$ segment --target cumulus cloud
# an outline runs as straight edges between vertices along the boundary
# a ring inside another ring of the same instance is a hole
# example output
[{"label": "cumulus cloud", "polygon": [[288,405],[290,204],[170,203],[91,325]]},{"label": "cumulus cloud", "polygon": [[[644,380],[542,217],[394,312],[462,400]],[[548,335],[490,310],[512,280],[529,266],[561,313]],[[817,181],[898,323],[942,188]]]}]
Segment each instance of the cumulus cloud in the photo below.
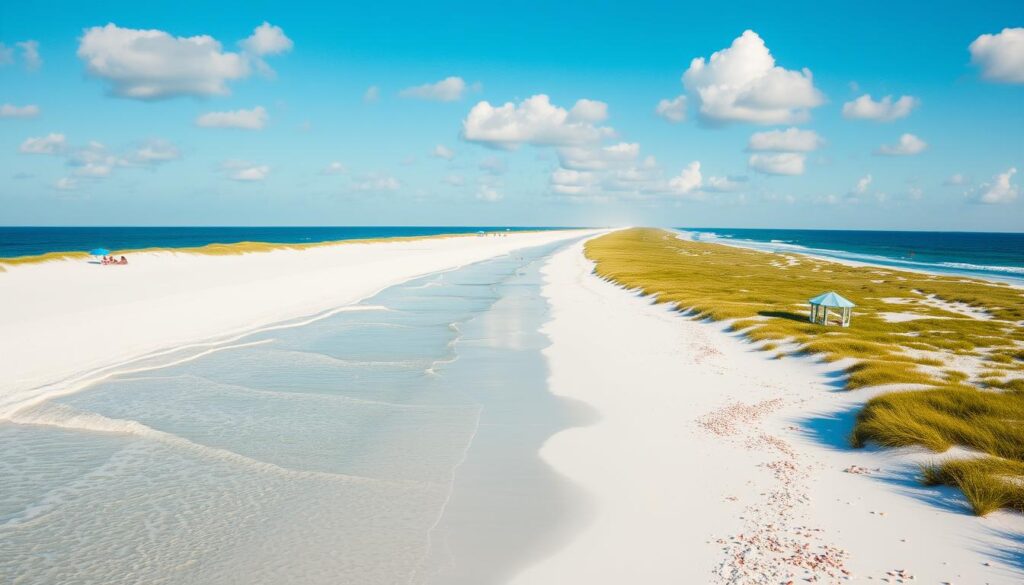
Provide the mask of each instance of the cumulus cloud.
[{"label": "cumulus cloud", "polygon": [[1006,171],[995,176],[990,183],[986,183],[982,185],[978,194],[978,202],[986,204],[1003,204],[1015,201],[1019,194],[1019,190],[1018,186],[1012,183],[1013,176],[1017,173],[1016,167],[1011,167]]},{"label": "cumulus cloud", "polygon": [[260,182],[266,179],[269,175],[271,170],[268,165],[262,165],[240,160],[228,160],[221,164],[221,170],[227,179],[240,182]]},{"label": "cumulus cloud", "polygon": [[239,43],[245,51],[253,55],[260,56],[275,55],[290,51],[293,47],[293,41],[285,35],[280,27],[272,25],[265,21],[253,31],[252,35]]},{"label": "cumulus cloud", "polygon": [[461,77],[455,76],[451,76],[435,83],[429,83],[418,86],[407,88],[401,91],[399,95],[408,98],[438,101],[446,102],[457,101],[461,99],[467,87],[466,83]]},{"label": "cumulus cloud", "polygon": [[640,147],[638,143],[623,143],[606,146],[571,146],[558,148],[557,152],[560,164],[564,168],[575,170],[601,170],[629,165],[638,159]]},{"label": "cumulus cloud", "polygon": [[702,189],[706,191],[722,193],[736,191],[742,189],[747,181],[747,177],[726,177],[710,176],[704,182]]},{"label": "cumulus cloud", "polygon": [[208,128],[231,128],[255,130],[263,129],[269,117],[266,111],[261,105],[251,109],[242,109],[233,111],[215,112],[210,112],[200,115],[195,122],[197,126]]},{"label": "cumulus cloud", "polygon": [[663,99],[659,101],[655,109],[656,114],[672,123],[678,123],[683,122],[686,118],[686,111],[687,99],[685,95],[681,95],[671,99]]},{"label": "cumulus cloud", "polygon": [[590,100],[580,100],[573,106],[572,113],[563,108],[553,105],[547,95],[538,94],[516,104],[509,102],[496,108],[486,101],[481,101],[473,107],[463,122],[462,136],[465,140],[496,148],[514,149],[523,144],[539,146],[565,146],[586,144],[598,142],[601,138],[615,135],[611,128],[596,125],[595,115],[606,110],[603,103]]},{"label": "cumulus cloud", "polygon": [[553,192],[564,195],[577,196],[582,195],[593,186],[595,179],[594,175],[588,172],[569,169],[559,168],[551,172],[550,183]]},{"label": "cumulus cloud", "polygon": [[183,96],[204,97],[229,94],[228,83],[248,76],[251,72],[250,64],[255,61],[261,69],[266,69],[259,59],[263,55],[271,55],[285,50],[283,41],[277,35],[280,29],[264,23],[242,44],[258,52],[246,53],[225,52],[219,41],[210,36],[175,37],[165,31],[122,28],[112,23],[105,26],[86,29],[80,41],[77,55],[85,63],[88,74],[108,82],[112,95],[131,99],[154,100]]},{"label": "cumulus cloud", "polygon": [[669,180],[669,187],[672,193],[682,195],[689,194],[699,189],[703,183],[703,178],[700,170],[701,166],[699,161],[694,161],[682,170],[680,174]]},{"label": "cumulus cloud", "polygon": [[845,118],[852,119],[862,119],[887,122],[906,117],[919,105],[919,100],[912,96],[904,95],[894,101],[891,95],[884,96],[880,101],[873,100],[869,93],[850,101],[843,104],[842,113]]},{"label": "cumulus cloud", "polygon": [[66,145],[66,138],[63,134],[57,133],[51,133],[46,136],[40,137],[31,137],[25,140],[19,147],[19,152],[27,154],[57,154],[63,151]]},{"label": "cumulus cloud", "polygon": [[363,98],[363,103],[376,103],[379,99],[380,91],[379,87],[375,85],[370,85],[364,93]]},{"label": "cumulus cloud", "polygon": [[67,177],[58,179],[54,184],[53,187],[58,190],[63,191],[70,191],[78,189],[78,183],[75,179]]},{"label": "cumulus cloud", "polygon": [[749,167],[761,173],[775,175],[802,175],[805,170],[805,155],[800,153],[790,152],[783,152],[770,154],[756,153],[751,155],[748,160]]},{"label": "cumulus cloud", "polygon": [[370,192],[392,192],[400,189],[401,185],[399,180],[389,175],[379,174],[368,175],[353,183],[351,187],[353,191]]},{"label": "cumulus cloud", "polygon": [[568,119],[572,122],[593,123],[597,123],[605,121],[608,117],[607,104],[601,101],[585,99],[579,99],[570,111]]},{"label": "cumulus cloud", "polygon": [[455,152],[451,149],[441,144],[437,144],[431,151],[431,156],[442,159],[450,161],[455,158]]},{"label": "cumulus cloud", "polygon": [[797,152],[808,152],[818,149],[825,141],[815,132],[811,130],[802,130],[794,126],[785,130],[777,130],[755,133],[749,138],[748,149],[754,151]]},{"label": "cumulus cloud", "polygon": [[873,177],[871,174],[867,174],[859,179],[853,189],[852,193],[856,195],[861,195],[867,192],[868,189],[873,181]]},{"label": "cumulus cloud", "polygon": [[152,166],[180,158],[180,152],[175,145],[165,140],[157,139],[152,139],[145,142],[130,155],[128,159],[131,164]]},{"label": "cumulus cloud", "polygon": [[26,68],[31,71],[38,70],[42,64],[42,59],[39,52],[39,41],[31,40],[16,42],[16,45],[21,51],[23,61]]},{"label": "cumulus cloud", "polygon": [[322,168],[321,174],[328,175],[336,175],[348,173],[348,169],[346,165],[340,162],[336,161],[331,161],[323,170]]},{"label": "cumulus cloud", "polygon": [[790,70],[777,66],[774,58],[759,35],[748,29],[727,48],[713,53],[709,60],[702,57],[694,58],[682,78],[684,86],[697,100],[699,114],[704,121],[711,123],[744,122],[764,124],[799,123],[809,118],[809,110],[824,103],[824,96],[814,85],[810,69]]},{"label": "cumulus cloud", "polygon": [[0,106],[0,118],[28,118],[37,116],[41,109],[36,105],[16,106],[12,104],[6,103],[1,105]]},{"label": "cumulus cloud", "polygon": [[875,153],[890,156],[906,156],[919,154],[927,148],[927,143],[911,133],[905,133],[901,135],[897,144],[880,146]]},{"label": "cumulus cloud", "polygon": [[981,68],[982,78],[993,82],[1019,84],[1024,82],[1024,27],[1005,28],[998,34],[982,34],[969,45],[972,63]]},{"label": "cumulus cloud", "polygon": [[476,198],[482,201],[491,202],[491,203],[499,201],[503,198],[503,195],[496,186],[483,183],[481,183],[478,187],[476,194]]},{"label": "cumulus cloud", "polygon": [[949,186],[959,186],[967,184],[969,181],[965,175],[961,173],[956,173],[944,180],[943,184]]}]

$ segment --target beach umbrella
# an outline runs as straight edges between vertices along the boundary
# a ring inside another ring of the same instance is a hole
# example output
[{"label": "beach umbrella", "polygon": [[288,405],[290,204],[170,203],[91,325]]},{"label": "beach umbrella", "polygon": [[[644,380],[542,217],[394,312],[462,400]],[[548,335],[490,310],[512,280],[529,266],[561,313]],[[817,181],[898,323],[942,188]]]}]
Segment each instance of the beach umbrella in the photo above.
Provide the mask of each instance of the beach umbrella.
[{"label": "beach umbrella", "polygon": [[110,254],[110,250],[103,248],[97,248],[90,251],[89,254],[93,256],[106,256]]}]

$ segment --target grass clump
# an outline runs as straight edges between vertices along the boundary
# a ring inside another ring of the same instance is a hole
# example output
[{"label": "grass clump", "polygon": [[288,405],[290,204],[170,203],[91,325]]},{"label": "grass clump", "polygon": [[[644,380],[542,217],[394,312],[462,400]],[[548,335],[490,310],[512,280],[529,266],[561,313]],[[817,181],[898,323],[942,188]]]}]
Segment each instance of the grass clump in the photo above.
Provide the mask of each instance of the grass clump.
[{"label": "grass clump", "polygon": [[[857,447],[869,442],[895,447],[918,445],[940,452],[959,444],[1024,466],[1024,320],[1024,292],[1019,288],[956,276],[929,275],[840,264],[801,256],[798,266],[787,266],[780,255],[723,245],[681,240],[674,233],[656,229],[631,229],[616,232],[588,241],[585,249],[597,275],[690,311],[695,317],[730,322],[730,330],[745,337],[781,358],[778,347],[783,342],[796,344],[798,352],[816,355],[826,361],[848,360],[846,388],[853,389],[897,384],[920,390],[884,393],[868,402],[858,416],[850,441]],[[851,328],[827,327],[808,322],[807,298],[832,289],[856,302]],[[982,501],[1015,502],[1012,498],[986,496],[986,492],[1008,482],[989,468],[977,467],[954,484],[979,503],[976,510],[987,510]],[[973,385],[969,373],[956,367],[965,360],[1000,368],[1000,376],[983,376],[984,391]],[[959,302],[986,313],[989,319],[979,319],[934,305]],[[900,321],[887,318],[892,313],[914,313],[922,318]],[[1016,466],[1006,473],[1024,478]]]},{"label": "grass clump", "polygon": [[960,459],[937,464],[926,464],[921,467],[922,482],[928,485],[949,485],[961,490],[976,515],[985,516],[998,509],[1011,509],[1024,513],[1024,484],[1019,479],[1024,476],[1024,464],[991,457],[983,457],[974,459]]}]

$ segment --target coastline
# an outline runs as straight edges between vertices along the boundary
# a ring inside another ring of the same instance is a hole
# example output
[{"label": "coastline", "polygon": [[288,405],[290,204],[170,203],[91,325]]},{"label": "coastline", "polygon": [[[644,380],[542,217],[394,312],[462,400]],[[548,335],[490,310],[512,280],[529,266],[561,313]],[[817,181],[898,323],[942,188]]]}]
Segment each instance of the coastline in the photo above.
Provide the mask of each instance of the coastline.
[{"label": "coastline", "polygon": [[948,488],[920,486],[914,479],[918,463],[938,456],[921,448],[851,450],[845,440],[854,414],[871,392],[838,392],[836,376],[843,364],[826,364],[807,357],[774,360],[722,324],[697,321],[593,275],[593,267],[578,244],[554,257],[546,268],[545,294],[552,306],[552,319],[544,328],[553,341],[548,351],[551,391],[560,396],[580,400],[594,408],[602,418],[592,425],[565,430],[551,438],[540,451],[544,460],[584,489],[596,502],[596,515],[566,546],[520,573],[512,584],[564,582],[615,583],[638,579],[644,582],[785,583],[787,579],[813,578],[825,582],[908,579],[910,575],[922,582],[1015,583],[1024,575],[1024,559],[1017,552],[1024,535],[1021,515],[999,511],[982,520],[969,514],[957,493]]},{"label": "coastline", "polygon": [[[752,240],[737,240],[732,238],[716,236],[709,240],[692,237],[696,235],[714,233],[676,228],[663,228],[679,235],[682,239],[735,247],[747,250],[752,250],[768,254],[794,254],[853,267],[865,267],[944,277],[959,277],[1018,288],[1024,288],[1024,276],[1001,276],[987,273],[981,274],[976,271],[951,267],[942,268],[938,267],[930,269],[926,266],[904,266],[895,259],[891,259],[892,264],[883,263],[890,258],[878,257],[878,261],[862,260],[838,257],[813,248],[789,244],[783,245]],[[772,246],[779,246],[778,250],[771,249]]]},{"label": "coastline", "polygon": [[18,309],[0,316],[0,327],[5,331],[0,346],[9,363],[0,379],[0,415],[7,417],[24,404],[84,375],[157,352],[200,342],[221,342],[268,325],[320,313],[357,302],[385,288],[428,273],[448,270],[523,248],[559,241],[595,232],[570,230],[518,233],[499,238],[461,237],[423,238],[395,241],[347,241],[339,245],[321,245],[298,249],[277,248],[262,254],[207,255],[159,251],[134,254],[130,266],[106,268],[79,260],[24,264],[0,272],[0,304]]}]

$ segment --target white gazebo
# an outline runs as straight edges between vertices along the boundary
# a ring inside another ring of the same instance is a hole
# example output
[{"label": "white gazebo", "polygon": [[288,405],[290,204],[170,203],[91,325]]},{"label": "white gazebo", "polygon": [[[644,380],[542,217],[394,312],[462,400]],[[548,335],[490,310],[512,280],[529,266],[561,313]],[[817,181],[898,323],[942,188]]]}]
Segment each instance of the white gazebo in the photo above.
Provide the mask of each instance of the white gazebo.
[{"label": "white gazebo", "polygon": [[829,309],[838,309],[841,319],[841,327],[848,327],[850,323],[852,315],[852,309],[856,305],[834,291],[830,291],[819,295],[809,300],[811,306],[810,319],[811,323],[819,323],[823,325],[828,325]]}]

